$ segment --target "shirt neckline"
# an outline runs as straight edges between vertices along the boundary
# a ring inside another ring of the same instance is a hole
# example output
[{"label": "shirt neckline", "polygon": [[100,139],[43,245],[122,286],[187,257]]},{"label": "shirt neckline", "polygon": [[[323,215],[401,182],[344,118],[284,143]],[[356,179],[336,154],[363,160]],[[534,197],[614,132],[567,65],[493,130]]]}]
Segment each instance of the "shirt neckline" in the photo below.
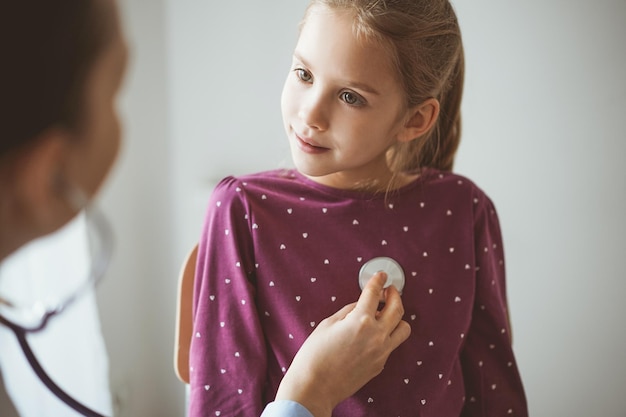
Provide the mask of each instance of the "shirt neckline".
[{"label": "shirt neckline", "polygon": [[319,183],[307,177],[295,169],[289,169],[289,174],[295,179],[308,187],[336,197],[347,198],[355,200],[374,200],[406,194],[421,184],[422,184],[429,171],[428,169],[423,169],[420,174],[416,179],[405,185],[390,191],[388,193],[383,191],[379,192],[372,192],[349,189],[342,189],[336,188]]}]

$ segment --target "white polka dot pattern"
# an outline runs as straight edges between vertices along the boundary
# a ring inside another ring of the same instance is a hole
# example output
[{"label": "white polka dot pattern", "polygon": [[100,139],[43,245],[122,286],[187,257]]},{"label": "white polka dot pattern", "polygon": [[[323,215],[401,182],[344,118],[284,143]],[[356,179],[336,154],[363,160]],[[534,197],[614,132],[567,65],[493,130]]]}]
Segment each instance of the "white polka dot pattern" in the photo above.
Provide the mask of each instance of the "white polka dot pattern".
[{"label": "white polka dot pattern", "polygon": [[292,171],[274,171],[223,180],[213,193],[200,243],[195,294],[196,307],[190,364],[193,369],[191,376],[190,416],[235,415],[259,416],[266,402],[272,399],[279,382],[301,344],[320,321],[359,296],[358,273],[364,262],[377,256],[392,256],[405,270],[406,282],[402,297],[412,332],[409,339],[392,353],[382,373],[334,410],[335,416],[460,416],[527,416],[523,389],[512,352],[506,306],[503,252],[497,215],[489,198],[468,179],[452,174],[428,170],[419,180],[385,197],[334,189],[319,185]]}]

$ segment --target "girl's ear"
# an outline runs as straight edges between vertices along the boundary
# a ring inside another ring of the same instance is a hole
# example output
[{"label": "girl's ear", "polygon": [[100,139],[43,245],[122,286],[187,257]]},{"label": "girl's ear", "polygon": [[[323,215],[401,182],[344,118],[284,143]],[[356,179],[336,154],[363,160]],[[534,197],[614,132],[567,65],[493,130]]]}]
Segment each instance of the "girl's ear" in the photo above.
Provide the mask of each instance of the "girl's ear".
[{"label": "girl's ear", "polygon": [[430,131],[436,123],[440,110],[440,105],[438,100],[434,98],[430,98],[409,110],[409,117],[398,137],[398,141],[403,142],[409,142],[424,135]]}]

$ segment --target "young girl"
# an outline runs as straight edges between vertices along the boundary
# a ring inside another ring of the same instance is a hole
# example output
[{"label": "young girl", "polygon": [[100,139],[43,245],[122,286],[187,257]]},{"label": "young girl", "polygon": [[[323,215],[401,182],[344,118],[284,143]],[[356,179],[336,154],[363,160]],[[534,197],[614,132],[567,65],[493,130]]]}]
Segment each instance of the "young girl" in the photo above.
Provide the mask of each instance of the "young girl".
[{"label": "young girl", "polygon": [[413,326],[410,338],[391,354],[383,372],[333,411],[338,416],[526,416],[527,408],[523,389],[512,351],[505,292],[503,251],[497,215],[490,199],[468,179],[450,173],[460,134],[460,106],[464,72],[462,43],[456,17],[448,0],[313,0],[307,9],[282,96],[283,118],[296,169],[267,172],[222,180],[212,195],[200,243],[195,292],[195,328],[191,351],[191,416],[259,416],[264,404],[274,397],[279,382],[301,344],[321,319],[360,294],[359,271],[371,258],[392,257],[404,274],[404,285],[400,285],[406,320]]}]

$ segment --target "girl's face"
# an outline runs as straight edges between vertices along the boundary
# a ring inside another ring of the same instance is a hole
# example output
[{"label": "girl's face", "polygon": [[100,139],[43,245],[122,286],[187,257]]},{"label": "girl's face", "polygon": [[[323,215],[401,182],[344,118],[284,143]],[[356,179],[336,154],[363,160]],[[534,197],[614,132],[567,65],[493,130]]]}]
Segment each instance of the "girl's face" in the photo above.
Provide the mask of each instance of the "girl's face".
[{"label": "girl's face", "polygon": [[378,43],[358,40],[352,30],[353,16],[349,13],[316,6],[309,11],[294,52],[292,67],[284,86],[281,103],[284,124],[289,140],[293,160],[297,169],[317,182],[337,188],[353,188],[359,183],[375,181],[380,185],[386,185],[391,176],[386,159],[386,151],[399,140],[407,114],[403,91],[394,73],[388,52]]}]

